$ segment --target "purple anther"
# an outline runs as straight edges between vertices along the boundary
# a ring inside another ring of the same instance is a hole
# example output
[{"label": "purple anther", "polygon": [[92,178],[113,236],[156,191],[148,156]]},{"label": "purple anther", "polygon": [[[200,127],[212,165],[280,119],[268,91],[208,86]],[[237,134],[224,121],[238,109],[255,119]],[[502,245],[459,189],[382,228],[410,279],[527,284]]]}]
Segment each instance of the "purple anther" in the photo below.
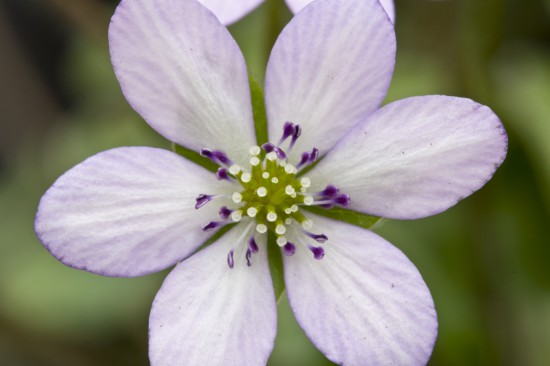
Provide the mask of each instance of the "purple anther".
[{"label": "purple anther", "polygon": [[231,181],[231,177],[230,177],[227,169],[222,167],[219,167],[216,173],[217,180],[226,180]]},{"label": "purple anther", "polygon": [[334,197],[339,194],[339,188],[334,185],[330,184],[326,186],[326,187],[323,191],[319,192],[319,195],[322,196],[330,198],[330,197]]},{"label": "purple anther", "polygon": [[270,153],[270,152],[274,151],[275,147],[276,146],[270,143],[264,143],[261,147],[266,153]]},{"label": "purple anther", "polygon": [[302,154],[300,162],[296,165],[296,168],[299,168],[308,162],[310,158],[310,154],[311,153],[307,152],[302,153]]},{"label": "purple anther", "polygon": [[309,162],[311,163],[315,162],[318,158],[319,154],[319,150],[318,149],[314,147],[312,150],[312,151],[309,158]]},{"label": "purple anther", "polygon": [[223,220],[227,220],[233,211],[225,206],[222,206],[219,211],[219,215]]},{"label": "purple anther", "polygon": [[304,232],[305,234],[310,237],[317,241],[317,242],[322,243],[326,242],[328,239],[328,237],[324,234],[315,234],[305,231]]},{"label": "purple anther", "polygon": [[204,194],[200,194],[196,199],[195,209],[199,209],[214,198],[214,196]]},{"label": "purple anther", "polygon": [[284,142],[287,138],[293,135],[294,135],[296,129],[293,123],[289,121],[288,121],[284,123],[283,129],[283,133],[281,138],[278,143],[278,145],[279,145]]},{"label": "purple anther", "polygon": [[254,236],[251,236],[248,243],[249,247],[249,250],[253,253],[257,253],[259,250],[259,248],[256,242],[255,241]]},{"label": "purple anther", "polygon": [[227,263],[230,269],[233,269],[234,265],[234,260],[233,255],[234,251],[232,250],[230,250],[227,257]]},{"label": "purple anther", "polygon": [[286,153],[280,148],[276,146],[274,147],[274,151],[279,159],[282,160],[286,158]]},{"label": "purple anther", "polygon": [[252,264],[252,258],[251,260],[252,255],[252,251],[249,249],[247,249],[246,253],[246,257],[247,265],[249,268]]},{"label": "purple anther", "polygon": [[324,249],[321,247],[309,246],[309,248],[312,252],[316,260],[320,260],[324,258],[325,253]]},{"label": "purple anther", "polygon": [[202,230],[205,231],[209,231],[213,229],[222,225],[224,224],[222,222],[212,221],[208,223],[204,225],[203,224]]},{"label": "purple anther", "polygon": [[232,162],[223,151],[217,150],[201,149],[200,154],[201,156],[209,158],[211,161],[217,164],[222,164],[228,166],[232,164]]},{"label": "purple anther", "polygon": [[289,242],[287,242],[283,247],[283,254],[287,256],[291,256],[295,253],[296,249],[295,245]]},{"label": "purple anther", "polygon": [[334,202],[339,205],[344,207],[348,207],[350,205],[351,201],[350,196],[346,194],[341,194],[334,199]]},{"label": "purple anther", "polygon": [[295,125],[295,129],[290,144],[289,150],[292,149],[296,141],[300,136],[302,131],[300,126],[299,125]]}]

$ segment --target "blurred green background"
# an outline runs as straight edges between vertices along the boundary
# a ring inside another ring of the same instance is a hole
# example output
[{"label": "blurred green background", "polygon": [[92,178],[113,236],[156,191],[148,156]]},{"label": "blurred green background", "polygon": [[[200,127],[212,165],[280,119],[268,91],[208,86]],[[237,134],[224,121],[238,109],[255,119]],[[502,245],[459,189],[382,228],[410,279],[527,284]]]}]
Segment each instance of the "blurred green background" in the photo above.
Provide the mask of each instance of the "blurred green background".
[{"label": "blurred green background", "polygon": [[[418,267],[433,294],[439,318],[439,336],[429,365],[550,365],[550,0],[458,0],[452,1],[396,0],[397,64],[387,101],[415,95],[444,94],[469,97],[490,106],[501,118],[509,134],[509,156],[492,180],[480,191],[443,214],[411,222],[390,221],[375,230],[402,249]],[[147,334],[149,309],[156,292],[167,272],[135,279],[105,278],[65,267],[50,255],[33,235],[33,219],[39,198],[60,174],[92,154],[115,146],[140,145],[168,147],[125,103],[110,66],[106,31],[117,0],[0,0],[0,365],[147,365]],[[251,73],[261,81],[272,42],[291,16],[282,0],[270,0],[229,29],[243,50]],[[269,365],[331,365],[309,342],[295,322],[285,300],[280,301],[278,338]]]}]

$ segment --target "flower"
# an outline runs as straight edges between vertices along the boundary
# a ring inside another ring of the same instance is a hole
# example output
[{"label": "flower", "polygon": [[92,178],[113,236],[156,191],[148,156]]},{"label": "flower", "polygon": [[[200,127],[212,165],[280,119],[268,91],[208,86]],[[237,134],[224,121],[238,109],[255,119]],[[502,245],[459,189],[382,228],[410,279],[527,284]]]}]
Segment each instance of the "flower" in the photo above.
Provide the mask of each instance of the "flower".
[{"label": "flower", "polygon": [[[334,206],[387,218],[414,219],[440,213],[483,186],[506,156],[507,137],[498,117],[488,108],[468,99],[443,96],[427,96],[404,99],[379,108],[390,83],[395,57],[394,28],[377,0],[316,0],[295,16],[279,36],[270,56],[265,79],[265,103],[270,141],[257,145],[246,65],[238,46],[215,16],[195,0],[122,0],[114,15],[109,31],[111,59],[123,92],[130,104],[154,129],[169,140],[199,153],[219,166],[214,173],[170,151],[145,147],[124,147],[106,151],[89,158],[60,177],[42,197],[34,225],[39,239],[54,256],[69,266],[108,276],[139,276],[174,266],[154,300],[150,318],[150,357],[152,365],[257,365],[266,363],[273,346],[276,329],[276,301],[267,257],[268,247],[282,251],[287,295],[297,320],[313,343],[332,361],[346,365],[383,364],[425,364],[431,355],[437,332],[437,320],[432,297],[419,272],[400,250],[369,230],[307,212],[307,205]],[[219,237],[213,236],[223,225],[229,230]],[[209,238],[214,242],[197,251]]]},{"label": "flower", "polygon": [[[237,21],[261,4],[265,0],[238,0],[234,1],[220,0],[199,0],[202,4],[212,11],[219,19],[222,23],[227,25]],[[313,0],[286,0],[287,5],[293,13],[297,13],[299,11]],[[379,0],[393,23],[395,17],[394,0]]]}]

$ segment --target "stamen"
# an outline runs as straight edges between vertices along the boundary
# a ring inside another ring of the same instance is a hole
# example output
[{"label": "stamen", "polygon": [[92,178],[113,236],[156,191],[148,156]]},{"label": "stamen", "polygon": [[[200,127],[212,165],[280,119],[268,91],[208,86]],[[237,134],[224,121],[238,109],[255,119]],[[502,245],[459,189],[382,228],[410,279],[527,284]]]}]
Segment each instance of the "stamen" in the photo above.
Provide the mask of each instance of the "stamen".
[{"label": "stamen", "polygon": [[257,232],[262,234],[267,232],[267,226],[264,224],[259,224],[256,226],[256,230]]},{"label": "stamen", "polygon": [[240,210],[236,210],[231,213],[231,218],[233,222],[239,222],[241,220],[242,216],[242,211]]},{"label": "stamen", "polygon": [[286,123],[285,121],[283,128],[283,132],[282,136],[277,145],[281,145],[287,138],[294,135],[296,131],[296,127],[295,126],[292,122],[288,121]]},{"label": "stamen", "polygon": [[310,237],[317,241],[317,242],[322,243],[326,242],[328,239],[328,237],[324,234],[314,234],[310,232],[306,231],[304,231],[305,234]]},{"label": "stamen", "polygon": [[229,173],[235,176],[241,171],[241,167],[238,165],[234,164],[229,167]]},{"label": "stamen", "polygon": [[348,207],[351,203],[351,201],[350,196],[346,194],[342,194],[335,198],[334,201],[337,204],[344,207]]},{"label": "stamen", "polygon": [[261,150],[259,146],[253,146],[249,149],[249,153],[254,156],[258,156],[260,154]]},{"label": "stamen", "polygon": [[279,181],[280,180],[276,177],[273,177],[271,180],[272,183],[277,184]]},{"label": "stamen", "polygon": [[301,133],[301,128],[299,125],[295,125],[295,130],[289,147],[289,151],[292,150],[293,147],[297,139],[300,137]]},{"label": "stamen", "polygon": [[282,235],[286,233],[286,227],[284,225],[280,224],[278,224],[275,229],[275,232],[280,235]]},{"label": "stamen", "polygon": [[215,163],[222,165],[231,166],[232,162],[223,151],[217,150],[201,149],[200,154],[201,156],[209,158],[209,159]]},{"label": "stamen", "polygon": [[242,200],[242,194],[238,192],[234,192],[232,195],[232,201],[235,203],[240,203]]},{"label": "stamen", "polygon": [[297,168],[290,164],[286,164],[284,167],[285,172],[288,174],[293,174],[297,172]]},{"label": "stamen", "polygon": [[283,246],[288,242],[286,238],[287,237],[281,236],[276,239],[276,243],[280,246]]},{"label": "stamen", "polygon": [[314,200],[312,196],[305,196],[304,199],[303,203],[308,206],[313,204]]},{"label": "stamen", "polygon": [[257,156],[253,156],[253,157],[249,159],[249,163],[253,166],[258,166],[260,164],[260,160]]},{"label": "stamen", "polygon": [[309,163],[311,163],[315,162],[318,158],[319,154],[319,150],[318,149],[314,147],[312,150],[311,155],[310,153]]},{"label": "stamen", "polygon": [[230,209],[225,206],[222,206],[219,211],[219,215],[223,220],[227,220],[232,213],[234,211]]},{"label": "stamen", "polygon": [[295,189],[290,185],[287,185],[285,188],[285,192],[287,195],[291,195],[291,194],[295,193]]},{"label": "stamen", "polygon": [[293,243],[287,242],[283,247],[283,254],[288,256],[292,256],[295,253],[296,249],[295,245]]},{"label": "stamen", "polygon": [[302,153],[300,162],[298,163],[296,167],[299,168],[308,162],[310,158],[310,154],[309,152],[306,152]]},{"label": "stamen", "polygon": [[306,177],[302,177],[304,178],[301,178],[300,183],[302,187],[306,188],[310,187],[311,183],[310,179]]},{"label": "stamen", "polygon": [[234,265],[234,260],[233,256],[234,252],[233,249],[231,249],[228,254],[227,259],[227,263],[230,269],[233,269]]},{"label": "stamen", "polygon": [[202,230],[206,232],[207,231],[209,231],[217,227],[224,225],[224,223],[222,222],[214,221],[210,221],[210,222],[202,226]]},{"label": "stamen", "polygon": [[302,222],[302,227],[307,230],[308,229],[309,229],[313,226],[313,222],[311,220],[307,219],[306,220]]},{"label": "stamen", "polygon": [[219,181],[220,180],[225,180],[230,181],[232,180],[228,173],[228,170],[225,168],[221,167],[217,169],[216,176]]},{"label": "stamen", "polygon": [[251,261],[252,251],[249,249],[248,248],[246,252],[246,257],[247,265],[249,268],[252,264],[252,259]]},{"label": "stamen", "polygon": [[278,158],[282,160],[286,158],[286,154],[281,148],[270,143],[266,143],[262,145],[262,147],[268,154],[272,152],[274,152]]},{"label": "stamen", "polygon": [[248,243],[249,245],[249,249],[250,249],[252,253],[257,253],[259,250],[259,248],[256,242],[255,241],[254,236],[251,236]]},{"label": "stamen", "polygon": [[266,219],[270,222],[275,222],[277,220],[277,216],[276,212],[271,211],[266,215]]},{"label": "stamen", "polygon": [[325,253],[324,249],[322,247],[308,246],[308,247],[312,252],[316,260],[320,260],[324,257]]},{"label": "stamen", "polygon": [[339,188],[331,184],[330,184],[326,186],[326,188],[322,191],[317,193],[319,195],[327,197],[334,197],[339,194]]},{"label": "stamen", "polygon": [[270,175],[268,172],[263,172],[262,174],[262,178],[267,179],[271,176]]},{"label": "stamen", "polygon": [[267,194],[267,189],[264,187],[260,187],[256,190],[256,194],[259,196],[257,197],[265,197]]},{"label": "stamen", "polygon": [[255,207],[249,207],[247,210],[247,214],[248,216],[253,218],[254,217],[257,215],[258,211]]},{"label": "stamen", "polygon": [[196,199],[195,209],[199,209],[200,208],[210,201],[216,197],[212,195],[200,194]]},{"label": "stamen", "polygon": [[248,183],[250,182],[252,177],[250,173],[246,172],[245,172],[241,174],[240,180],[244,183]]}]

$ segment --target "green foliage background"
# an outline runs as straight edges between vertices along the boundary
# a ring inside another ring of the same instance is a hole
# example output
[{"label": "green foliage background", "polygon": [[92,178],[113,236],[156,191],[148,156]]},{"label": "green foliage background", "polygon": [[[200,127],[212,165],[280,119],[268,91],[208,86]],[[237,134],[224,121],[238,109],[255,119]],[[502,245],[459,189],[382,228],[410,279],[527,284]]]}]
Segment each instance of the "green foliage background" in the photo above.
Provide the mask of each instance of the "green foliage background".
[{"label": "green foliage background", "polygon": [[[414,95],[444,94],[468,97],[490,106],[501,118],[509,134],[509,156],[492,180],[480,191],[443,214],[410,222],[386,221],[375,230],[403,250],[418,267],[433,294],[439,318],[439,336],[429,365],[547,365],[550,358],[550,97],[550,0],[396,0],[398,53],[394,78],[386,102]],[[147,324],[150,305],[167,272],[133,279],[101,277],[65,267],[51,256],[34,237],[33,219],[40,196],[60,174],[92,154],[116,146],[141,145],[171,147],[157,135],[127,106],[114,77],[108,57],[107,28],[117,1],[83,0],[2,0],[0,8],[0,365],[147,365]],[[291,16],[282,0],[270,0],[230,29],[244,52],[251,74],[261,82],[272,42]],[[295,322],[284,298],[280,303],[278,338],[269,365],[331,365],[309,342]],[[60,44],[49,42],[48,36],[63,40]]]}]

